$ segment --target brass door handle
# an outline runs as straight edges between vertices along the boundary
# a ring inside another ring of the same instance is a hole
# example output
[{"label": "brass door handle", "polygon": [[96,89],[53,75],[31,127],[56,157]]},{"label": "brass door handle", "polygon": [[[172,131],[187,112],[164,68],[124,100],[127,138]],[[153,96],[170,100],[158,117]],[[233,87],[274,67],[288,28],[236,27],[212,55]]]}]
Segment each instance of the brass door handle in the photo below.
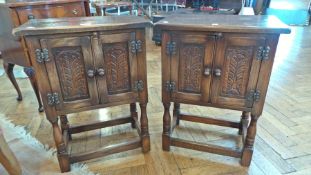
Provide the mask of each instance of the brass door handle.
[{"label": "brass door handle", "polygon": [[99,68],[97,71],[98,75],[100,76],[104,76],[105,74],[105,70],[103,68]]},{"label": "brass door handle", "polygon": [[213,72],[215,77],[220,77],[221,75],[221,69],[217,69],[219,68],[216,69],[215,68]]},{"label": "brass door handle", "polygon": [[89,78],[93,78],[95,75],[95,71],[91,69],[87,71],[87,75]]},{"label": "brass door handle", "polygon": [[211,69],[207,67],[204,69],[204,74],[205,76],[209,76],[211,73]]}]

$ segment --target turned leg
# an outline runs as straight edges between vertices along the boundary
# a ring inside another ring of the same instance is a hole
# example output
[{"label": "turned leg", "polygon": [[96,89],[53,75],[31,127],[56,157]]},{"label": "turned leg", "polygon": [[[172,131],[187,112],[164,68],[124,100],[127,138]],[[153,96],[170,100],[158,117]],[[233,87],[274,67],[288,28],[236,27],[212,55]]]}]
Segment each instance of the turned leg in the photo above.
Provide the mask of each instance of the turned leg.
[{"label": "turned leg", "polygon": [[70,127],[67,117],[67,115],[62,115],[60,116],[61,126],[61,130],[63,134],[64,130],[67,130],[68,134],[68,135],[69,140],[72,140],[71,134],[69,129]]},{"label": "turned leg", "polygon": [[254,140],[255,142],[256,131],[258,116],[251,114],[251,121],[247,131],[246,139],[244,145],[243,151],[242,154],[241,165],[244,166],[249,166],[252,158],[253,150]]},{"label": "turned leg", "polygon": [[130,105],[130,109],[132,120],[131,124],[132,128],[136,128],[136,124],[134,118],[137,120],[138,116],[136,107],[136,103],[131,103]]},{"label": "turned leg", "polygon": [[22,100],[22,95],[19,87],[16,81],[15,77],[13,73],[13,69],[15,65],[16,64],[12,64],[10,63],[4,62],[3,65],[5,71],[9,79],[13,85],[16,90],[18,94],[17,100],[20,101]]},{"label": "turned leg", "polygon": [[171,126],[171,118],[169,110],[170,106],[170,102],[163,102],[164,109],[163,122],[163,126],[162,143],[162,149],[166,151],[169,151],[170,149],[170,142]]},{"label": "turned leg", "polygon": [[179,120],[180,110],[180,103],[174,103],[173,116],[174,117],[176,117],[176,125],[179,125],[180,119]]},{"label": "turned leg", "polygon": [[44,110],[42,102],[40,97],[37,81],[35,77],[35,72],[33,68],[28,67],[24,67],[24,71],[27,76],[29,77],[31,84],[36,96],[39,106],[38,110],[39,112],[43,112]]},{"label": "turned leg", "polygon": [[67,150],[67,145],[65,145],[65,142],[64,142],[61,130],[58,124],[58,120],[51,122],[52,124],[54,140],[56,145],[57,151],[57,153],[59,164],[61,171],[62,172],[68,172],[70,171],[70,167],[69,156]]},{"label": "turned leg", "polygon": [[150,151],[150,139],[148,125],[148,117],[147,119],[146,105],[148,104],[144,103],[140,103],[141,113],[140,124],[141,122],[141,131],[142,145],[142,149],[145,154],[147,152]]},{"label": "turned leg", "polygon": [[247,112],[243,111],[241,117],[240,123],[239,130],[238,134],[241,135],[242,135],[243,127],[244,126],[245,127],[246,126],[247,127],[249,123],[249,118],[250,112]]}]

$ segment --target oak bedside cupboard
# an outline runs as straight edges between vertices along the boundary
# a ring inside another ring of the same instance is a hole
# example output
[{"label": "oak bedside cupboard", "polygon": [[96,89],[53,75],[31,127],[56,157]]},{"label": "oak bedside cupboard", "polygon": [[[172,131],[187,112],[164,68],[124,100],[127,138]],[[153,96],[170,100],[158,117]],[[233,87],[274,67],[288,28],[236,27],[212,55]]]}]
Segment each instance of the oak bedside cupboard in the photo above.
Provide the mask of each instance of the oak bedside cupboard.
[{"label": "oak bedside cupboard", "polygon": [[[57,149],[60,167],[62,172],[70,171],[70,163],[76,162],[142,147],[142,152],[149,152],[150,146],[146,108],[148,99],[146,69],[145,28],[150,22],[140,17],[132,16],[112,16],[108,17],[89,17],[73,18],[32,20],[14,30],[15,35],[24,36],[29,50],[30,56],[38,79],[39,89],[45,110],[46,116],[53,126],[53,134]],[[103,148],[99,150],[83,153],[69,154],[67,146],[72,134],[126,123],[131,123],[133,128],[136,127],[140,138]],[[66,114],[107,107],[121,105],[124,104],[130,104],[131,116],[115,119],[108,121],[89,123],[76,126],[69,126]],[[139,103],[141,111],[140,123],[139,122],[136,109],[136,102]],[[61,127],[57,123],[60,115]]]},{"label": "oak bedside cupboard", "polygon": [[[209,152],[241,158],[241,164],[244,166],[249,166],[251,160],[256,132],[256,124],[257,120],[262,113],[278,40],[281,33],[290,33],[290,29],[275,17],[267,16],[245,16],[223,15],[181,15],[161,20],[156,25],[162,32],[162,100],[164,107],[162,145],[163,143],[163,150],[170,151],[170,146],[174,146]],[[211,145],[189,141],[171,137],[175,127],[179,124],[180,120],[190,121],[227,127],[237,128],[242,136],[244,147],[238,150],[235,150],[219,146]],[[180,113],[180,103],[236,110],[243,112],[240,123]],[[173,118],[172,122],[169,111],[171,102],[174,102]]]},{"label": "oak bedside cupboard", "polygon": [[89,8],[89,4],[88,0],[18,0],[4,0],[3,4],[0,1],[0,19],[1,23],[0,28],[0,54],[3,59],[3,65],[6,73],[8,77],[14,86],[18,94],[17,100],[20,101],[22,100],[22,95],[19,87],[14,76],[13,71],[15,65],[23,66],[25,72],[29,78],[32,86],[36,95],[39,105],[39,111],[42,112],[43,108],[39,95],[37,82],[35,78],[35,73],[32,68],[32,63],[29,57],[29,53],[25,41],[23,37],[13,37],[11,33],[12,33],[12,29],[21,25],[31,19],[49,18],[72,17],[90,16]]}]

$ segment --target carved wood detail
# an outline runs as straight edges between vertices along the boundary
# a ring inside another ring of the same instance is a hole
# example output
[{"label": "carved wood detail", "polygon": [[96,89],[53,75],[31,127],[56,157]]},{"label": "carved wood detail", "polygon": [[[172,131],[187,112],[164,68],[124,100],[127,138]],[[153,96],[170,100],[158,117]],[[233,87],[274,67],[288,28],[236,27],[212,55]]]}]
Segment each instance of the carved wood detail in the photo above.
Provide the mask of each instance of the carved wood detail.
[{"label": "carved wood detail", "polygon": [[244,97],[246,93],[249,76],[252,58],[252,55],[253,51],[252,47],[230,47],[226,49],[225,57],[223,75],[222,86],[222,95],[230,96],[239,97],[243,98]]},{"label": "carved wood detail", "polygon": [[204,63],[203,64],[204,56],[204,47],[200,45],[189,44],[182,46],[180,53],[179,70],[179,74],[182,78],[179,81],[179,91],[181,91],[193,93],[200,93],[201,91],[201,83],[203,67]]},{"label": "carved wood detail", "polygon": [[64,101],[73,101],[75,100],[89,98],[89,95],[87,82],[85,72],[83,56],[81,47],[77,46],[70,46],[66,47],[61,47],[53,48],[52,53],[54,57],[58,75],[59,77],[62,95]]},{"label": "carved wood detail", "polygon": [[103,46],[104,58],[106,66],[105,65],[107,72],[107,83],[108,93],[110,94],[114,94],[128,92],[131,90],[130,70],[129,65],[129,57],[128,44],[126,43],[115,43],[111,44],[106,44]]}]

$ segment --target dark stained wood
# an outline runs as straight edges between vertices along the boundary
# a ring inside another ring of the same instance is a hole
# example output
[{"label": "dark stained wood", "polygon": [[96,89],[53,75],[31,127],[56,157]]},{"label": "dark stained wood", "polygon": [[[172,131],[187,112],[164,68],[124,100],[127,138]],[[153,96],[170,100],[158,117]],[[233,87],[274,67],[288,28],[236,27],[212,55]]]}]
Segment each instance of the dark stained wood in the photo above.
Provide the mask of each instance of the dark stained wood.
[{"label": "dark stained wood", "polygon": [[199,143],[176,138],[171,138],[171,145],[173,146],[185,148],[201,151],[213,153],[235,157],[239,158],[240,156],[241,158],[241,152],[239,151],[234,150],[219,146],[212,145]]},{"label": "dark stained wood", "polygon": [[[41,0],[25,0],[21,1],[17,0],[6,0],[2,3],[0,3],[0,19],[1,23],[0,28],[0,51],[4,60],[4,64],[17,65],[25,67],[25,72],[29,78],[38,101],[39,105],[38,111],[43,112],[43,108],[38,89],[38,84],[35,75],[35,73],[32,69],[32,64],[30,60],[29,54],[26,43],[23,37],[13,37],[12,32],[13,28],[17,27],[26,22],[30,19],[39,18],[48,18],[55,17],[53,18],[66,17],[78,17],[85,16],[90,14],[89,9],[88,0],[60,0],[56,1],[50,0],[45,1]],[[18,93],[18,100],[22,99],[21,93],[17,84],[15,78],[13,74],[13,69],[6,69],[7,74]]]},{"label": "dark stained wood", "polygon": [[[145,28],[148,23],[148,21],[138,17],[127,18],[121,17],[92,17],[88,18],[73,18],[33,20],[17,28],[15,34],[24,36],[29,47],[30,57],[38,77],[45,80],[39,81],[40,91],[48,120],[52,123],[55,143],[57,148],[59,164],[62,172],[66,172],[70,171],[70,163],[81,161],[137,148],[142,146],[142,152],[147,153],[150,149],[150,140],[147,113],[147,104],[148,100],[145,41]],[[141,139],[135,140],[128,140],[123,143],[106,147],[99,150],[74,155],[69,153],[67,149],[71,139],[71,134],[123,124],[130,123],[136,128]],[[107,121],[100,121],[89,123],[85,123],[78,125],[69,125],[66,114],[119,105],[130,104],[130,108],[131,116]],[[38,61],[36,56],[38,52],[45,50],[47,58],[43,61]],[[139,103],[141,112],[140,121],[139,123],[135,103]],[[52,31],[50,26],[58,26],[58,29]],[[58,124],[59,114],[61,121],[61,130]],[[83,24],[90,21],[90,25],[81,25],[77,27],[78,24]],[[39,25],[38,30],[28,30],[28,28],[35,28]]]},{"label": "dark stained wood", "polygon": [[79,133],[81,132],[93,130],[103,128],[117,125],[124,124],[128,123],[132,121],[132,118],[130,117],[122,117],[124,118],[120,118],[112,120],[100,122],[85,123],[80,125],[71,125],[69,129],[70,133],[74,134],[75,133]]},{"label": "dark stained wood", "polygon": [[39,35],[44,34],[63,33],[84,32],[88,32],[96,30],[112,30],[127,29],[143,27],[147,25],[152,24],[143,18],[134,16],[111,16],[103,17],[97,16],[95,17],[87,17],[71,18],[51,19],[47,20],[43,19],[36,19],[29,21],[22,26],[13,30],[13,35]]},{"label": "dark stained wood", "polygon": [[210,118],[208,118],[197,116],[181,114],[180,113],[179,118],[180,120],[189,121],[191,121],[201,123],[216,125],[221,126],[227,127],[238,128],[240,127],[240,124],[235,122],[233,122],[222,120]]},{"label": "dark stained wood", "polygon": [[[200,16],[189,15],[164,19],[157,23],[156,27],[162,31],[162,100],[164,107],[163,123],[162,146],[163,150],[169,151],[171,146],[175,146],[241,158],[241,165],[245,166],[249,166],[251,161],[256,133],[257,120],[262,113],[265,98],[273,63],[274,56],[280,34],[290,32],[287,26],[281,23],[277,18],[268,16],[211,16]],[[201,123],[237,128],[242,136],[243,144],[242,151],[236,150],[178,139],[170,137],[179,120],[183,120]],[[240,123],[230,121],[208,118],[197,116],[181,114],[179,105],[182,103],[243,111]],[[169,110],[171,102],[174,102],[173,118],[171,126],[171,118]],[[249,123],[249,115],[251,115],[250,125]]]},{"label": "dark stained wood", "polygon": [[73,154],[70,158],[70,162],[73,163],[82,161],[96,158],[109,155],[112,154],[126,151],[134,149],[141,147],[141,143],[140,139],[136,139],[123,143],[117,144],[110,146],[105,147],[95,151],[84,153],[77,154]]},{"label": "dark stained wood", "polygon": [[166,30],[201,31],[209,31],[214,32],[212,31],[223,32],[232,32],[233,29],[234,32],[260,33],[290,33],[290,29],[283,23],[279,19],[274,16],[269,16],[261,15],[257,16],[247,15],[184,15],[180,14],[172,17],[163,19],[154,25],[162,30]]}]

